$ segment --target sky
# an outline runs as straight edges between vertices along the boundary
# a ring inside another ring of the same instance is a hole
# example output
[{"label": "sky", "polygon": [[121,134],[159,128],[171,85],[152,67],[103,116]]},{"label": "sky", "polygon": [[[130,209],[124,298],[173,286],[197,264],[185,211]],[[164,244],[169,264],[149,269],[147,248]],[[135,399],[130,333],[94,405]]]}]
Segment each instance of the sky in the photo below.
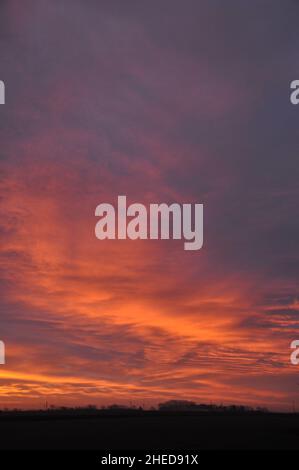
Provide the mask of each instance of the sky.
[{"label": "sky", "polygon": [[[213,0],[162,1],[2,0],[0,7],[0,78],[6,84],[6,104],[0,108],[1,236],[0,338],[6,344],[6,364],[0,367],[0,407],[38,408],[46,402],[57,406],[106,405],[114,403],[152,406],[169,399],[186,399],[204,403],[242,404],[290,411],[299,399],[299,366],[290,365],[290,342],[299,338],[298,325],[299,304],[298,109],[290,104],[290,82],[298,78],[298,25],[299,3],[294,0],[253,0],[249,2]],[[199,251],[184,251],[182,240],[98,240],[95,236],[95,207],[102,202],[116,204],[118,195],[125,195],[131,203],[204,203],[204,247]]]}]

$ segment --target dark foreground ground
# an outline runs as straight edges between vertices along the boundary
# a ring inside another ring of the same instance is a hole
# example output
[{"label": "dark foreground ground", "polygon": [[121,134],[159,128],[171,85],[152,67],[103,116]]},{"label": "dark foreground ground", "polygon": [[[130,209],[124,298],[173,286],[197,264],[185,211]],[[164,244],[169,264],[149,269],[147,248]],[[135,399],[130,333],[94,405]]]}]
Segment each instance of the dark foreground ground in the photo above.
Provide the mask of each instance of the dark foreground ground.
[{"label": "dark foreground ground", "polygon": [[96,450],[131,449],[150,449],[154,450],[173,449],[234,449],[299,449],[299,415],[268,414],[254,415],[221,415],[205,414],[187,415],[181,414],[173,415],[146,414],[139,416],[134,416],[46,417],[0,417],[0,449],[65,449],[92,449]]}]

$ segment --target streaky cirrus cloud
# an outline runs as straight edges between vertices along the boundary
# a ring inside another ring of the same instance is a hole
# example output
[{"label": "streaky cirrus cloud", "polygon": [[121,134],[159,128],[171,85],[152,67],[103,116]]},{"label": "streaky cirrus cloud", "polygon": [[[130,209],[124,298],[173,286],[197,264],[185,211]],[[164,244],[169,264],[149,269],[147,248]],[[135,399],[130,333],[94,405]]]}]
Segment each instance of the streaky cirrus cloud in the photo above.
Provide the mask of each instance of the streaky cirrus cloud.
[{"label": "streaky cirrus cloud", "polygon": [[[296,130],[298,117],[288,101],[288,84],[296,72],[297,43],[295,14],[299,8],[293,1],[283,2],[252,2],[246,7],[233,0],[206,2],[165,2],[160,8],[148,2],[132,2],[124,8],[123,2],[27,1],[25,6],[14,0],[1,4],[2,32],[0,43],[4,79],[7,84],[7,104],[1,110],[1,313],[1,337],[7,344],[7,365],[0,370],[1,403],[8,406],[40,406],[46,398],[55,404],[155,403],[170,398],[188,398],[200,401],[254,404],[286,409],[297,396],[296,370],[289,362],[289,344],[297,336],[298,300],[298,168]],[[118,194],[126,194],[130,202],[201,202],[205,206],[204,249],[195,253],[184,252],[180,241],[98,241],[94,235],[94,209],[101,202],[116,203]]]}]

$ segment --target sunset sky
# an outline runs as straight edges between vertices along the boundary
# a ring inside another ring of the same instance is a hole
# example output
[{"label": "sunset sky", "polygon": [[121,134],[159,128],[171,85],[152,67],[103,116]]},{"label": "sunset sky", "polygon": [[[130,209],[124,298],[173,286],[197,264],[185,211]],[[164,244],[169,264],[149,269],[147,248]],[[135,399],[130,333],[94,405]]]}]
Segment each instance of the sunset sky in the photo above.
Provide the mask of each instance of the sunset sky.
[{"label": "sunset sky", "polygon": [[[298,142],[299,107],[290,104],[290,81],[299,78],[298,2],[291,0],[226,0],[101,1],[91,0],[2,0],[0,6],[0,79],[6,83],[6,104],[0,107],[1,175],[1,272],[0,337],[6,344],[6,364],[0,366],[0,407],[41,407],[47,402],[56,405],[74,405],[123,403],[150,406],[168,399],[188,399],[206,403],[243,404],[288,410],[299,400],[299,368],[290,364],[290,342],[299,338],[298,324],[299,306],[299,165]],[[101,241],[95,237],[95,207],[102,202],[116,204],[118,195],[125,194],[129,202],[152,203],[204,203],[204,247],[199,251],[184,251],[182,241],[123,240]]]}]

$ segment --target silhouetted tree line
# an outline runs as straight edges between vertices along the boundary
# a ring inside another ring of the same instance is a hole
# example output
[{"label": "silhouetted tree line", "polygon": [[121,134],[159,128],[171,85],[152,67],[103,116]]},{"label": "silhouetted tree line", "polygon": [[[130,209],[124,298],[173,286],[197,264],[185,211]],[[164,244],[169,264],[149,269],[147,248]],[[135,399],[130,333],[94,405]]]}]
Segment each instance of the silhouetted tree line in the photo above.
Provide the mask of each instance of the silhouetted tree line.
[{"label": "silhouetted tree line", "polygon": [[200,404],[193,401],[183,400],[171,400],[160,403],[157,407],[146,409],[140,406],[129,406],[118,404],[114,404],[99,408],[95,405],[90,405],[82,407],[68,407],[62,406],[58,407],[51,405],[45,404],[44,408],[35,410],[9,409],[4,409],[0,410],[0,416],[26,416],[30,414],[32,416],[57,416],[61,415],[66,416],[89,416],[130,414],[131,415],[166,413],[177,413],[181,412],[196,413],[202,412],[217,413],[268,413],[267,408],[258,407],[254,408],[249,406],[235,405],[230,405]]},{"label": "silhouetted tree line", "polygon": [[158,405],[158,409],[161,411],[205,411],[209,412],[213,411],[228,412],[236,412],[240,413],[251,412],[268,412],[267,408],[258,407],[254,408],[249,406],[239,405],[228,405],[228,406],[212,404],[199,404],[195,402],[191,401],[183,400],[169,400]]}]

